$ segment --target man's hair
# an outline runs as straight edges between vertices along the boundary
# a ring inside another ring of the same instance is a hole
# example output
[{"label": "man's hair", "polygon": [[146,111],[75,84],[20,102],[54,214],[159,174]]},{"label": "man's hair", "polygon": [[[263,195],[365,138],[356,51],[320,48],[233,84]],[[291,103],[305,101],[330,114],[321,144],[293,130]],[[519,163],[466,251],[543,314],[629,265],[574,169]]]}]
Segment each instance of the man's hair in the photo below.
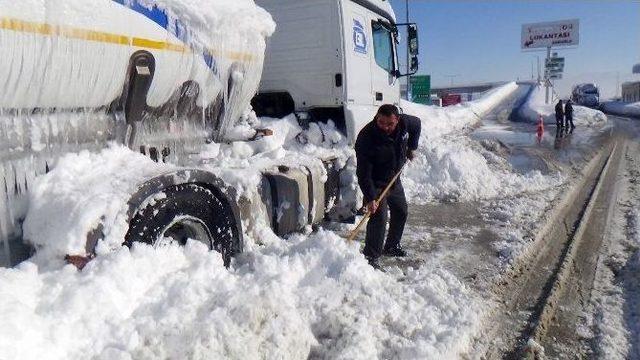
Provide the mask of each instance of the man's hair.
[{"label": "man's hair", "polygon": [[387,104],[380,106],[377,112],[377,115],[388,116],[394,115],[397,117],[399,116],[399,112],[398,108],[394,105],[390,104]]}]

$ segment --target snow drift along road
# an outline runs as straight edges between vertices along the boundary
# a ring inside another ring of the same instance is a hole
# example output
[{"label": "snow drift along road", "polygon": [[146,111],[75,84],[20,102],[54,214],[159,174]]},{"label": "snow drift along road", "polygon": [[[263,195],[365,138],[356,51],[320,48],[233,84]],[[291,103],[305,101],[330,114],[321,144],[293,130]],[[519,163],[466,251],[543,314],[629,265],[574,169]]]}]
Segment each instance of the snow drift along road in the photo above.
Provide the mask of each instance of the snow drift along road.
[{"label": "snow drift along road", "polygon": [[603,111],[608,113],[616,115],[640,118],[640,102],[632,103],[627,103],[616,101],[608,101],[601,104]]}]

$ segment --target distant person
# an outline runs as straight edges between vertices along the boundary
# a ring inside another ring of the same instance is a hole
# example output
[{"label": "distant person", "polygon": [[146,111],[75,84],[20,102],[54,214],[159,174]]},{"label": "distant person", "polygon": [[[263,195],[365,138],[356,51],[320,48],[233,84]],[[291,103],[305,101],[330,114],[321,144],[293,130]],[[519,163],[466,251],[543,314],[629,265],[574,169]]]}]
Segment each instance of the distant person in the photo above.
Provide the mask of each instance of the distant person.
[{"label": "distant person", "polygon": [[564,114],[564,112],[562,100],[559,100],[555,107],[556,125],[558,129],[559,129],[563,128]]},{"label": "distant person", "polygon": [[565,126],[567,130],[572,132],[575,128],[575,126],[573,120],[573,109],[572,102],[570,99],[566,102],[564,110],[565,120]]},{"label": "distant person", "polygon": [[[399,178],[392,188],[387,197],[378,203],[376,199],[401,169],[408,159],[412,160],[418,145],[421,129],[421,123],[419,118],[399,113],[398,107],[388,104],[380,107],[374,119],[362,129],[358,135],[355,146],[357,161],[357,173],[358,183],[363,194],[365,203],[369,211],[372,215],[367,226],[364,254],[370,265],[376,269],[381,269],[377,259],[382,255],[402,257],[406,255],[400,244],[408,214],[408,208],[403,187]],[[385,240],[386,225],[389,217],[389,230]],[[390,215],[386,214],[389,209]]]}]

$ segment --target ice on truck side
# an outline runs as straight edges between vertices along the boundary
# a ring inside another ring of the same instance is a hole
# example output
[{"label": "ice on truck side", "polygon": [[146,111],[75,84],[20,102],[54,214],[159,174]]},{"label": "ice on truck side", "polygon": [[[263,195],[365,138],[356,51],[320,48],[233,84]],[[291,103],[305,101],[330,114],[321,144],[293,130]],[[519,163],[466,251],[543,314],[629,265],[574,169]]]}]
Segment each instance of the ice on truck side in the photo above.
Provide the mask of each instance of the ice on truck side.
[{"label": "ice on truck side", "polygon": [[[252,101],[255,109],[266,115],[295,113],[301,124],[332,119],[351,141],[381,103],[399,103],[398,29],[391,6],[383,0],[305,1],[260,1],[279,24],[275,37],[265,42],[265,33],[237,32],[231,37],[215,37],[219,29],[191,27],[187,20],[198,17],[190,14],[171,14],[161,6],[135,0],[77,0],[27,11],[21,2],[0,0],[0,82],[6,86],[0,97],[0,265],[11,266],[24,259],[30,251],[21,226],[29,210],[28,191],[35,178],[52,170],[61,156],[85,150],[97,152],[116,142],[159,162],[175,165],[173,169],[134,175],[124,172],[112,175],[126,185],[120,190],[128,196],[122,204],[127,226],[124,243],[144,242],[154,244],[166,237],[181,243],[193,238],[222,253],[226,264],[243,249],[243,231],[258,220],[267,222],[279,236],[301,230],[328,217],[340,221],[352,216],[356,205],[351,165],[330,156],[305,164],[282,164],[263,170],[260,185],[248,199],[212,171],[190,161],[190,154],[198,153],[206,143],[221,142]],[[96,226],[86,233],[82,248],[70,255],[89,257],[108,230],[97,215]],[[413,60],[412,72],[417,69],[417,41],[415,25],[410,25]],[[303,7],[318,7],[311,24]],[[308,63],[299,50],[315,58],[315,63]],[[298,32],[296,26],[307,21],[306,31]],[[266,49],[267,62],[261,83]],[[76,16],[69,16],[71,7]]]}]

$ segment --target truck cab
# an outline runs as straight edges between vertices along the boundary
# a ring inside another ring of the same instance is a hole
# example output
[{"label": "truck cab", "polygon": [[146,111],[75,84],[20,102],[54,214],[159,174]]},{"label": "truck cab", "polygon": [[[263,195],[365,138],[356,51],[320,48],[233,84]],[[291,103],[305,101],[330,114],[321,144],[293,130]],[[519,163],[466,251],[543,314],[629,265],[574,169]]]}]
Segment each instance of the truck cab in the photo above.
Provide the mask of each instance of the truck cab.
[{"label": "truck cab", "polygon": [[[294,112],[301,123],[332,120],[353,144],[358,133],[373,117],[379,105],[388,103],[398,105],[400,101],[400,77],[416,73],[418,66],[418,47],[417,28],[415,24],[398,24],[393,10],[389,2],[384,0],[256,0],[257,4],[271,13],[277,25],[276,32],[268,42],[263,75],[257,96],[252,100],[253,107],[259,116],[281,117]],[[403,25],[407,27],[409,51],[412,57],[408,74],[403,74],[400,69],[399,55],[400,29]]]}]

